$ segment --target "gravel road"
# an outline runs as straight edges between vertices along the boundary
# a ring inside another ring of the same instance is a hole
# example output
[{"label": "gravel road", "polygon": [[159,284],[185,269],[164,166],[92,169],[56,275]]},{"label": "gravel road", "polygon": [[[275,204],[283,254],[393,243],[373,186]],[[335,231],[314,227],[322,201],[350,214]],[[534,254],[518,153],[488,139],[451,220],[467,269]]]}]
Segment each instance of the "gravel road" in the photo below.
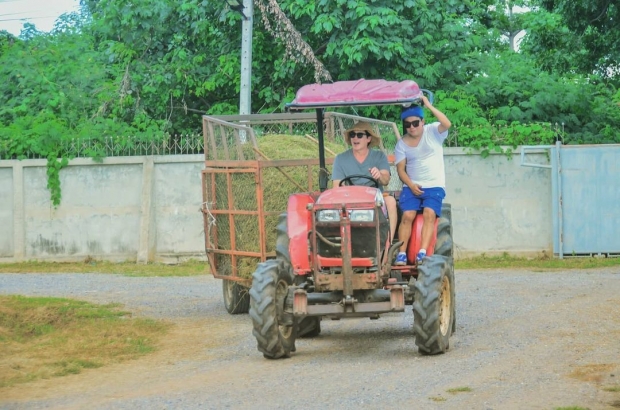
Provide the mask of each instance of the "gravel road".
[{"label": "gravel road", "polygon": [[[597,409],[620,408],[620,268],[581,271],[537,272],[526,270],[456,270],[457,329],[447,354],[428,357],[419,355],[413,341],[411,306],[402,314],[383,315],[379,320],[355,319],[322,322],[322,334],[314,339],[300,339],[291,359],[268,361],[257,351],[248,315],[229,316],[222,305],[220,281],[208,276],[181,278],[139,278],[97,274],[0,274],[0,294],[68,297],[100,303],[120,302],[137,316],[168,320],[176,325],[157,352],[143,358],[74,375],[0,389],[0,409],[323,409],[381,409],[397,407],[431,409],[550,409],[569,406]],[[469,391],[452,393],[448,390],[468,387]]]}]

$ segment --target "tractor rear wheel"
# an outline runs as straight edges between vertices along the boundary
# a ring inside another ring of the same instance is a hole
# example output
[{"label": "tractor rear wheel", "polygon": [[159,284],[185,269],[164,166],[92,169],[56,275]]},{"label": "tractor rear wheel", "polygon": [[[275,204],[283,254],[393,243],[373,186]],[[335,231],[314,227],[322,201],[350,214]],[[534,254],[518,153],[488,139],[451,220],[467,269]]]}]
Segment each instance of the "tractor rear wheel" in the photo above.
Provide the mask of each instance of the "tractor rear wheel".
[{"label": "tractor rear wheel", "polygon": [[453,256],[452,220],[451,204],[443,204],[440,218],[439,219],[437,227],[437,236],[434,250],[434,254],[452,258]]},{"label": "tractor rear wheel", "polygon": [[418,266],[418,277],[414,285],[414,301],[413,305],[415,342],[421,354],[430,355],[444,353],[449,347],[449,338],[452,332],[454,305],[454,274],[450,264],[450,259],[439,255],[432,255],[422,264]]},{"label": "tractor rear wheel", "polygon": [[239,314],[248,313],[250,301],[250,298],[248,292],[248,288],[234,281],[225,279],[222,281],[223,287],[223,299],[226,310],[231,314]]},{"label": "tractor rear wheel", "polygon": [[442,203],[441,216],[451,221],[452,221],[452,215],[451,204],[449,203]]},{"label": "tractor rear wheel", "polygon": [[[454,272],[454,266],[453,261],[454,253],[453,249],[454,245],[452,233],[452,215],[451,204],[446,203],[442,204],[441,216],[439,219],[437,229],[437,237],[434,250],[434,255],[441,255],[450,258],[449,262],[452,272]],[[453,305],[454,309],[452,313],[452,320],[453,320],[451,333],[454,333],[456,329],[456,300]]]},{"label": "tractor rear wheel", "polygon": [[288,322],[284,311],[289,287],[293,282],[292,270],[289,263],[281,259],[271,259],[259,264],[253,275],[253,280],[250,292],[250,308],[249,313],[253,323],[253,334],[256,338],[258,350],[262,352],[265,358],[274,359],[289,357],[291,352],[295,350],[296,324],[292,316]]}]

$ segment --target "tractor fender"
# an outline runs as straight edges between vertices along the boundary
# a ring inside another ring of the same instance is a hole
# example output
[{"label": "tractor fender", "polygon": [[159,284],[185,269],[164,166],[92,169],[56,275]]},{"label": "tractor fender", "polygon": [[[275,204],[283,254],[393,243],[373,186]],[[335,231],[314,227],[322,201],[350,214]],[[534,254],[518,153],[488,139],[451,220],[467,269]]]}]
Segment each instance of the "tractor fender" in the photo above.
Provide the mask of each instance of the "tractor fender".
[{"label": "tractor fender", "polygon": [[[414,264],[417,254],[421,248],[421,244],[422,228],[424,221],[422,213],[416,215],[413,224],[410,238],[407,249],[408,262]],[[427,256],[433,255],[434,251],[435,244],[437,239],[437,229],[439,218],[436,218],[432,238],[427,250]]]},{"label": "tractor fender", "polygon": [[290,261],[295,272],[302,271],[306,272],[310,271],[310,263],[308,251],[308,235],[312,226],[311,213],[306,205],[315,203],[315,197],[307,193],[298,193],[290,196],[288,201],[287,212],[287,230],[289,238],[289,245]]}]

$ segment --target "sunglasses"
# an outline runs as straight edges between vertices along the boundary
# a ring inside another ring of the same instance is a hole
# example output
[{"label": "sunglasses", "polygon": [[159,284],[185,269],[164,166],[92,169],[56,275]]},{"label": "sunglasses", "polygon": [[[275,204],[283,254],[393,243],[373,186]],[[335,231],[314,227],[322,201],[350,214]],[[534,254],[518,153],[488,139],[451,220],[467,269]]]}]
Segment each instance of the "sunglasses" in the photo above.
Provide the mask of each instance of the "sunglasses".
[{"label": "sunglasses", "polygon": [[411,122],[407,121],[404,121],[404,128],[406,129],[412,127],[410,126],[417,127],[420,125],[421,120],[415,120]]},{"label": "sunglasses", "polygon": [[366,132],[360,132],[350,131],[349,133],[349,137],[352,138],[363,138],[368,136]]}]

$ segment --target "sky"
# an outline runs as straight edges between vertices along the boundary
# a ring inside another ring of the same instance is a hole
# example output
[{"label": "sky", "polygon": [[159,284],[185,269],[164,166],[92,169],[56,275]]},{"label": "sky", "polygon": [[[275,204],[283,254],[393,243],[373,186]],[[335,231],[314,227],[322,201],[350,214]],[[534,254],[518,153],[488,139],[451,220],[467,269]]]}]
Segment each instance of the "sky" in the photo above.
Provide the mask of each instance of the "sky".
[{"label": "sky", "polygon": [[77,10],[79,6],[79,0],[0,0],[0,30],[5,30],[15,35],[19,35],[25,22],[29,22],[35,25],[37,30],[47,32],[53,28],[56,19],[62,14]]}]

